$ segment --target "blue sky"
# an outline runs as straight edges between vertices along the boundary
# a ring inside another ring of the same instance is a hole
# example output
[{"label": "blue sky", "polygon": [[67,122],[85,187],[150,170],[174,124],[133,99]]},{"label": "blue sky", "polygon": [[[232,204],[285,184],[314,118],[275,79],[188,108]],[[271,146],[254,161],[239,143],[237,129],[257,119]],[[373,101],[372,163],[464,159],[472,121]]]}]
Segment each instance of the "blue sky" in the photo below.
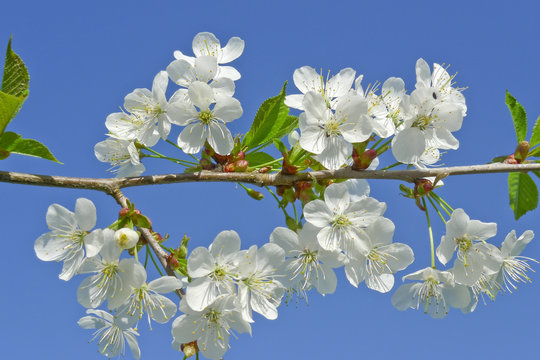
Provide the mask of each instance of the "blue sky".
[{"label": "blue sky", "polygon": [[[174,49],[189,53],[194,34],[210,30],[224,43],[234,35],[246,40],[245,53],[233,64],[243,76],[236,84],[236,97],[241,101],[245,115],[231,124],[233,133],[245,133],[261,101],[276,94],[287,79],[290,93],[295,93],[291,77],[296,68],[307,65],[336,72],[347,66],[364,75],[364,84],[394,76],[402,77],[409,92],[414,88],[416,59],[451,64],[450,73],[458,72],[457,84],[464,87],[469,112],[460,131],[455,134],[461,145],[459,150],[446,153],[443,159],[445,165],[481,164],[515,149],[515,135],[504,100],[506,88],[525,106],[531,123],[540,114],[538,61],[540,57],[538,16],[540,5],[535,1],[506,2],[500,1],[390,1],[378,4],[370,1],[270,1],[81,1],[47,1],[3,2],[0,6],[0,49],[5,47],[11,33],[14,47],[31,71],[30,96],[9,130],[44,142],[65,165],[15,155],[0,163],[2,170],[73,176],[107,177],[106,166],[95,159],[92,147],[104,138],[106,115],[118,110],[126,94],[139,87],[151,87],[153,77],[173,60]],[[537,274],[532,274],[533,284],[527,284],[466,316],[454,309],[444,320],[434,320],[418,311],[399,312],[391,306],[390,295],[350,286],[340,269],[336,294],[323,297],[311,292],[309,307],[303,303],[282,305],[277,321],[256,317],[252,337],[244,334],[232,342],[226,359],[323,358],[456,358],[531,358],[540,351],[538,326],[540,289]],[[73,210],[77,197],[89,197],[98,208],[98,228],[110,225],[119,210],[113,199],[97,192],[0,184],[4,254],[0,268],[4,275],[0,307],[4,325],[0,331],[4,359],[100,359],[90,332],[78,328],[76,321],[85,314],[75,297],[80,277],[65,283],[57,278],[61,264],[39,262],[33,252],[34,239],[46,231],[45,214],[48,206],[55,202]],[[244,248],[265,243],[274,227],[283,225],[283,219],[271,197],[257,203],[232,184],[180,184],[128,189],[125,194],[153,220],[154,228],[178,241],[185,232],[192,237],[192,246],[207,246],[221,230],[235,229],[240,235]],[[506,174],[449,178],[440,194],[456,208],[463,207],[473,219],[498,223],[497,245],[511,229],[540,231],[538,210],[515,222],[508,204]],[[408,268],[411,272],[429,265],[429,242],[424,217],[411,200],[399,197],[397,181],[371,182],[372,196],[388,203],[387,215],[396,225],[395,241],[408,243],[415,252],[416,262]],[[152,331],[141,325],[142,358],[182,358],[170,346],[170,325],[155,325]],[[180,168],[157,161],[146,163],[148,173],[180,172]],[[540,259],[540,246],[537,238],[526,249],[524,255]],[[436,243],[445,232],[441,222],[434,221]],[[174,148],[161,144],[158,149],[174,153]],[[381,160],[387,164],[394,162],[388,157]]]}]

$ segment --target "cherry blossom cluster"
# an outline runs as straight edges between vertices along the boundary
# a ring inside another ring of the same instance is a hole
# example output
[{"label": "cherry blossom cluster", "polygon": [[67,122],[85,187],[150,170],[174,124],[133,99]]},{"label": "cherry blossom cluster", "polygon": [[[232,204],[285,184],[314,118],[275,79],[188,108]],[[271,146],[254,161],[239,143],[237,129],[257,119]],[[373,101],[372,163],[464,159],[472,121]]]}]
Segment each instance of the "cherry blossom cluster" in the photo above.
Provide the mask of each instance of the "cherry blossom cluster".
[{"label": "cherry blossom cluster", "polygon": [[441,318],[447,315],[450,307],[459,308],[464,314],[474,311],[481,296],[494,300],[499,292],[504,291],[512,292],[517,283],[530,281],[526,272],[531,269],[529,262],[538,262],[531,258],[520,256],[525,247],[533,238],[535,234],[530,230],[526,230],[518,239],[513,229],[507,236],[499,248],[486,241],[496,235],[497,227],[496,223],[486,223],[476,220],[471,220],[463,209],[455,209],[446,224],[446,234],[442,237],[439,245],[436,250],[437,259],[445,266],[455,256],[453,267],[446,271],[437,270],[434,266],[426,268],[404,276],[402,280],[414,280],[421,281],[403,285],[395,292],[392,298],[393,305],[400,310],[404,310],[408,308],[421,309],[432,317]]},{"label": "cherry blossom cluster", "polygon": [[[95,330],[99,351],[109,358],[124,354],[126,342],[136,359],[140,358],[138,323],[146,315],[150,329],[153,321],[163,324],[174,318],[179,309],[181,314],[172,321],[172,346],[189,357],[200,352],[209,359],[222,359],[229,347],[230,336],[239,333],[251,333],[255,312],[270,320],[276,319],[282,299],[294,296],[307,299],[309,290],[316,289],[321,295],[332,294],[337,288],[336,269],[343,267],[346,278],[355,287],[364,282],[367,288],[386,294],[395,286],[394,274],[407,268],[415,260],[412,249],[406,244],[393,242],[395,223],[383,216],[387,205],[371,197],[367,180],[357,180],[318,182],[314,179],[276,187],[275,197],[286,216],[287,227],[275,227],[266,244],[242,249],[239,235],[231,230],[220,232],[209,247],[197,247],[188,254],[187,241],[177,250],[170,249],[167,271],[173,275],[147,281],[146,265],[139,262],[138,253],[145,244],[136,228],[151,229],[151,222],[131,206],[121,211],[119,219],[106,229],[96,229],[96,208],[90,200],[78,198],[73,212],[55,203],[48,208],[46,219],[50,230],[35,241],[35,253],[40,260],[64,262],[59,278],[68,281],[76,275],[86,276],[77,290],[77,299],[89,314],[78,321],[82,328]],[[454,87],[453,77],[439,64],[433,64],[433,72],[422,58],[416,62],[416,89],[406,95],[404,80],[390,77],[381,85],[362,87],[363,77],[349,67],[326,79],[312,67],[304,66],[294,71],[293,80],[301,94],[286,95],[282,90],[281,105],[297,109],[299,133],[288,128],[272,139],[246,145],[240,138],[234,139],[225,124],[242,116],[243,111],[239,101],[233,97],[240,72],[227,64],[241,56],[245,41],[233,36],[224,48],[213,34],[204,32],[196,35],[193,41],[193,57],[176,50],[173,62],[155,76],[152,89],[136,89],[125,97],[123,110],[107,116],[108,138],[95,146],[96,158],[110,164],[118,177],[140,175],[144,170],[142,156],[163,158],[185,166],[196,165],[188,170],[239,171],[268,172],[281,160],[283,173],[289,175],[308,168],[336,170],[351,164],[354,170],[374,169],[378,164],[378,155],[390,148],[398,163],[421,167],[435,164],[440,158],[441,150],[458,149],[459,143],[452,133],[460,129],[467,110],[461,88]],[[454,210],[434,192],[439,179],[416,179],[414,190],[405,188],[407,197],[414,198],[419,208],[426,213],[431,241],[431,266],[405,276],[401,279],[414,281],[400,286],[392,297],[392,303],[398,310],[421,309],[434,318],[443,318],[452,306],[468,313],[474,311],[480,299],[494,299],[500,291],[513,292],[517,283],[530,281],[527,273],[536,260],[519,255],[535,235],[529,229],[517,238],[515,231],[510,232],[499,248],[487,241],[497,233],[497,224],[471,220],[462,208]],[[165,140],[196,159],[198,163],[167,157],[151,149],[160,139]],[[435,251],[426,198],[446,224],[446,232]],[[273,142],[284,157],[280,160],[258,150]],[[183,127],[174,143],[168,140],[173,124]],[[180,87],[167,99],[166,95],[169,79]],[[454,259],[452,269],[438,270],[434,255],[445,266]],[[161,294],[176,292],[181,299],[178,303]],[[244,187],[249,195],[260,201],[262,194]],[[301,217],[293,203],[298,199],[302,200]],[[294,220],[285,210],[290,202],[294,208]],[[287,134],[291,150],[279,140]],[[439,209],[444,210],[450,218],[446,221]],[[200,160],[192,155],[201,152]],[[368,150],[370,141],[377,142]]]},{"label": "cherry blossom cluster", "polygon": [[[236,59],[243,53],[244,41],[237,37],[232,37],[223,49],[218,39],[211,33],[204,32],[196,35],[193,41],[193,57],[185,55],[178,50],[174,52],[175,60],[171,62],[165,71],[161,71],[155,76],[152,89],[136,89],[125,97],[124,104],[125,111],[110,114],[105,121],[109,138],[95,145],[95,154],[99,161],[110,163],[118,177],[133,176],[140,175],[146,169],[140,161],[139,149],[154,146],[160,139],[167,140],[173,124],[184,127],[177,139],[178,146],[187,154],[199,153],[207,141],[215,152],[221,155],[228,155],[233,148],[233,138],[225,124],[241,117],[243,110],[239,101],[233,97],[235,90],[234,82],[240,78],[240,74],[234,67],[223,65]],[[181,87],[167,100],[166,95],[169,79]]]},{"label": "cherry blossom cluster", "polygon": [[401,78],[391,77],[382,84],[381,93],[376,95],[377,86],[369,86],[365,91],[361,85],[363,74],[355,79],[356,72],[349,67],[326,80],[311,67],[305,66],[296,70],[293,75],[295,85],[303,94],[287,95],[285,103],[289,106],[303,111],[299,117],[300,136],[299,141],[302,148],[316,155],[315,159],[328,169],[335,170],[350,163],[350,157],[362,155],[353,153],[353,144],[369,141],[374,133],[382,139],[392,137],[392,153],[398,162],[422,167],[436,163],[440,157],[439,149],[458,149],[459,143],[451,133],[459,130],[466,112],[465,99],[460,89],[452,87],[452,78],[443,67],[435,63],[433,73],[424,59],[419,59],[416,64],[416,88],[410,95],[406,94],[404,82]]}]

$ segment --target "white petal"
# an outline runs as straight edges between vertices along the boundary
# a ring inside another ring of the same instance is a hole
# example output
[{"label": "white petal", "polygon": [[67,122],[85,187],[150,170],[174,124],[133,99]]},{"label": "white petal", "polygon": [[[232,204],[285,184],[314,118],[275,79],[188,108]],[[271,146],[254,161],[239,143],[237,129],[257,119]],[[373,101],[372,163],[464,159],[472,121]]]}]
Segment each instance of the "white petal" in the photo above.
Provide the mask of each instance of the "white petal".
[{"label": "white petal", "polygon": [[209,32],[199,32],[194,38],[192,44],[193,51],[196,57],[205,56],[212,56],[216,57],[221,54],[221,47],[220,42],[215,36],[215,35]]},{"label": "white petal", "polygon": [[240,103],[237,99],[230,97],[221,96],[216,98],[216,104],[213,110],[215,117],[225,122],[229,122],[241,117],[243,113],[243,110]]},{"label": "white petal", "polygon": [[239,236],[235,231],[230,230],[228,231],[223,231],[218,234],[209,248],[210,254],[216,258],[228,258],[240,250],[241,244],[241,240]]},{"label": "white petal", "polygon": [[423,87],[431,87],[431,71],[429,65],[421,58],[417,60],[416,67],[416,80],[417,78],[416,88]]},{"label": "white petal", "polygon": [[194,154],[200,152],[207,138],[207,127],[198,122],[196,123],[190,124],[184,128],[178,137],[177,142],[179,147],[185,152],[189,154]]},{"label": "white petal", "polygon": [[415,163],[419,160],[425,149],[425,137],[421,130],[414,128],[407,128],[397,133],[392,141],[392,152],[397,161],[408,164]]},{"label": "white petal", "polygon": [[324,227],[330,224],[334,214],[328,207],[326,203],[320,200],[313,200],[305,205],[304,210],[304,215],[307,221],[318,227]]},{"label": "white petal", "polygon": [[227,63],[232,61],[236,59],[243,53],[245,44],[241,38],[237,37],[232,37],[225,46],[222,50],[222,56],[219,62],[222,63]]},{"label": "white petal", "polygon": [[95,206],[92,201],[85,198],[78,198],[76,202],[75,211],[75,217],[78,224],[81,230],[88,231],[92,229],[96,224],[96,210]]},{"label": "white petal", "polygon": [[368,277],[365,282],[367,287],[373,290],[377,291],[381,293],[385,293],[389,292],[392,288],[394,284],[394,277],[392,274],[384,273],[382,274]]},{"label": "white petal", "polygon": [[209,126],[208,142],[215,152],[221,155],[227,155],[233,150],[234,144],[232,136],[225,124],[215,122],[211,122]]},{"label": "white petal", "polygon": [[319,154],[315,156],[318,161],[329,170],[336,170],[346,164],[348,158],[352,152],[352,145],[339,136],[332,136],[328,138],[328,143],[326,148]]},{"label": "white petal", "polygon": [[164,276],[150,282],[148,285],[149,289],[158,293],[168,293],[183,287],[183,282],[179,279],[173,276]]},{"label": "white petal", "polygon": [[304,94],[310,91],[322,91],[322,78],[320,74],[319,75],[313,67],[305,66],[295,70],[293,74],[293,79],[296,86],[300,91]]},{"label": "white petal", "polygon": [[343,183],[334,183],[327,187],[324,193],[325,202],[329,209],[335,214],[343,214],[349,205],[349,190],[348,186]]},{"label": "white petal", "polygon": [[195,81],[189,85],[188,93],[189,97],[192,103],[196,106],[202,111],[208,109],[210,105],[215,101],[214,97],[214,93],[212,89],[209,85],[204,82],[199,81]]},{"label": "white petal", "polygon": [[213,271],[214,265],[214,257],[210,254],[209,250],[204,247],[198,247],[193,250],[188,258],[187,264],[187,268],[189,276],[193,278],[197,278],[205,276]]},{"label": "white petal", "polygon": [[329,79],[326,88],[328,98],[339,97],[345,95],[351,88],[355,79],[356,72],[351,68],[346,68],[341,70],[338,74]]}]

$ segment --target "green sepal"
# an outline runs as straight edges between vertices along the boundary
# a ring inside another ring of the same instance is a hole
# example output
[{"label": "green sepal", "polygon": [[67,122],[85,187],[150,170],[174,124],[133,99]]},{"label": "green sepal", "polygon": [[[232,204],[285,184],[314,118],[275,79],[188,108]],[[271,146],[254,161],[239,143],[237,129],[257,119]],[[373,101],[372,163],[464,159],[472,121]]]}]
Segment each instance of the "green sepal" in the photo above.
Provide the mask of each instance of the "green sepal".
[{"label": "green sepal", "polygon": [[529,142],[530,146],[532,147],[540,143],[540,116],[539,116],[536,121],[534,126],[533,129],[530,141]]},{"label": "green sepal", "polygon": [[399,195],[401,195],[407,198],[411,198],[411,199],[415,198],[414,191],[414,190],[402,184],[400,184],[399,187],[402,193]]},{"label": "green sepal", "polygon": [[150,228],[152,227],[151,222],[149,218],[141,214],[136,214],[132,216],[133,220],[133,224],[138,227],[151,229]]},{"label": "green sepal", "polygon": [[286,94],[285,90],[287,83],[286,81],[280,92],[277,96],[265,100],[259,108],[257,112],[251,127],[242,140],[242,146],[252,149],[269,145],[273,139],[279,139],[297,127],[298,119],[297,117],[289,115],[289,108],[284,102]]},{"label": "green sepal", "polygon": [[535,209],[538,204],[538,191],[536,185],[532,179],[528,174],[515,172],[513,173],[509,173],[508,177],[509,195],[509,201],[516,220],[518,219],[527,212]]},{"label": "green sepal", "polygon": [[31,139],[25,139],[20,137],[22,136],[13,132],[5,132],[0,137],[0,149],[3,149],[13,153],[24,155],[37,157],[53,161],[62,164],[60,161],[58,161],[45,145],[35,140]]},{"label": "green sepal", "polygon": [[110,225],[108,228],[116,231],[122,228],[127,227],[126,225],[128,224],[128,220],[131,220],[127,217],[122,217]]},{"label": "green sepal", "polygon": [[505,101],[511,113],[517,137],[517,142],[519,143],[525,140],[527,132],[527,122],[526,113],[523,107],[507,90],[506,93],[506,97]]}]

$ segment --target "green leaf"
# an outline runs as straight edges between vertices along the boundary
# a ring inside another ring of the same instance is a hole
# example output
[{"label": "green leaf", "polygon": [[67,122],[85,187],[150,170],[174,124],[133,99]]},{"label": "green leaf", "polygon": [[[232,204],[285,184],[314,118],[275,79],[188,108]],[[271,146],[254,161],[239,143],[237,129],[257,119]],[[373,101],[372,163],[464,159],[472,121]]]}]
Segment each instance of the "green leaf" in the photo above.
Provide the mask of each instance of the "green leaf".
[{"label": "green leaf", "polygon": [[531,138],[529,142],[530,146],[532,147],[540,143],[540,115],[537,119],[533,128],[532,134]]},{"label": "green leaf", "polygon": [[528,157],[532,156],[533,157],[540,157],[540,146],[534,149],[530,150],[528,155],[526,156]]},{"label": "green leaf", "polygon": [[280,139],[274,139],[273,142],[277,149],[283,154],[288,154],[288,150],[286,146],[284,144]]},{"label": "green leaf", "polygon": [[28,95],[29,83],[29,76],[26,67],[21,59],[11,48],[11,38],[10,38],[7,49],[2,84],[0,94],[0,134],[2,134],[9,123],[16,115]]},{"label": "green leaf", "polygon": [[503,156],[498,156],[492,159],[489,163],[500,163],[507,159],[508,157],[508,155],[501,155]]},{"label": "green leaf", "polygon": [[526,113],[522,105],[518,102],[516,100],[507,90],[506,93],[506,103],[511,113],[516,133],[517,137],[517,142],[519,143],[525,140],[527,132],[527,122]]},{"label": "green leaf", "polygon": [[289,108],[284,103],[286,94],[285,90],[287,82],[285,82],[281,91],[277,96],[265,100],[258,110],[253,123],[250,129],[243,138],[243,145],[252,149],[262,144],[270,143],[271,140],[282,137],[288,129],[296,127],[297,118],[293,116],[289,116]]},{"label": "green leaf", "polygon": [[8,94],[18,97],[26,98],[28,96],[29,82],[29,75],[26,67],[22,59],[11,49],[11,38],[10,38],[7,49],[1,91]]},{"label": "green leaf", "polygon": [[9,123],[17,114],[24,101],[24,98],[17,97],[0,91],[0,134],[2,134]]},{"label": "green leaf", "polygon": [[60,163],[53,155],[46,146],[39,142],[35,140],[31,139],[27,139],[21,138],[21,135],[11,132],[6,132],[0,136],[0,148],[4,149],[12,153],[15,153],[23,155],[39,157],[45,159],[53,161]]},{"label": "green leaf", "polygon": [[249,164],[249,167],[257,167],[264,164],[269,163],[275,160],[273,157],[266,153],[262,152],[252,152],[254,153],[249,153],[245,155],[245,160],[247,160]]},{"label": "green leaf", "polygon": [[536,176],[540,178],[540,171],[533,171],[533,172]]},{"label": "green leaf", "polygon": [[538,204],[538,191],[536,185],[532,179],[528,174],[515,172],[513,173],[509,173],[508,177],[509,193],[509,201],[516,220],[518,219],[527,212],[536,208]]}]

